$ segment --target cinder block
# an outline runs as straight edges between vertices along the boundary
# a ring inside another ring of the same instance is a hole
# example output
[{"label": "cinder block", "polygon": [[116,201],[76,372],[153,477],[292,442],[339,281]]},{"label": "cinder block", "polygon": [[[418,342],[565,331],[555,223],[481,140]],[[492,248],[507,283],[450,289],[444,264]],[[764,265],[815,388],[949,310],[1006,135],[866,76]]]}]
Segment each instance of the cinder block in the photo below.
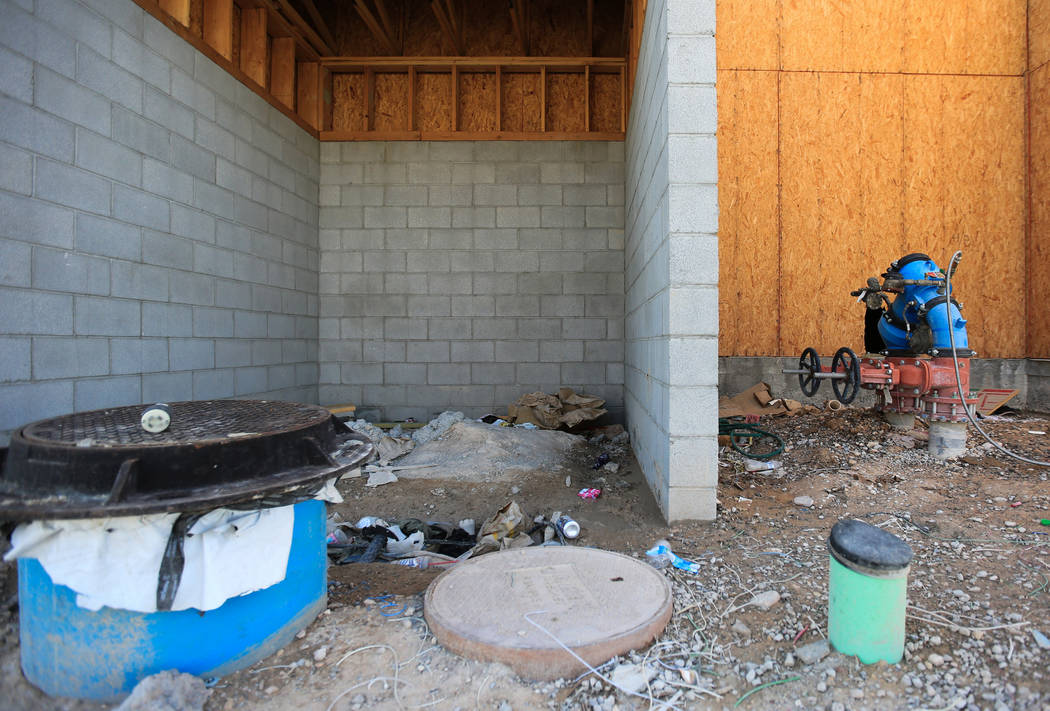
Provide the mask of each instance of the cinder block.
[{"label": "cinder block", "polygon": [[234,193],[204,180],[194,179],[194,196],[193,205],[208,213],[231,220],[236,220],[235,197]]},{"label": "cinder block", "polygon": [[432,341],[422,341],[408,342],[406,345],[406,361],[411,362],[434,363],[447,363],[450,359],[450,344],[446,341],[430,340]]},{"label": "cinder block", "polygon": [[102,295],[108,294],[110,289],[110,279],[109,264],[107,260],[48,249],[36,246],[33,250],[33,287],[40,289]]},{"label": "cinder block", "polygon": [[457,141],[443,142],[431,142],[429,150],[429,160],[435,162],[470,162],[474,160],[473,153],[474,143],[469,141],[455,142]]},{"label": "cinder block", "polygon": [[115,338],[110,340],[110,372],[115,375],[147,373],[151,372],[164,371],[168,369],[168,342],[166,338],[139,339],[135,338]]},{"label": "cinder block", "polygon": [[254,340],[251,342],[252,346],[252,365],[274,365],[282,363],[282,350],[280,341],[266,339],[268,340]]},{"label": "cinder block", "polygon": [[579,340],[560,340],[558,341],[540,341],[540,347],[539,360],[542,362],[576,362],[583,361],[583,342]]},{"label": "cinder block", "polygon": [[495,165],[488,163],[461,163],[452,165],[452,183],[456,185],[472,185],[495,182]]},{"label": "cinder block", "polygon": [[[172,64],[186,72],[193,72],[195,51],[193,47],[184,41],[166,26],[151,16],[144,17],[142,35],[144,44]],[[133,36],[139,36],[135,32],[128,32]]]},{"label": "cinder block", "polygon": [[13,286],[29,286],[31,275],[31,248],[29,244],[0,239],[0,285]]},{"label": "cinder block", "polygon": [[231,190],[247,199],[252,200],[252,173],[222,158],[217,158],[215,163],[216,177],[216,184]]},{"label": "cinder block", "polygon": [[580,386],[600,385],[605,383],[605,365],[601,363],[561,363],[561,381],[566,384]]},{"label": "cinder block", "polygon": [[510,206],[517,205],[518,199],[517,193],[518,189],[516,185],[475,185],[473,188],[473,204],[477,206]]},{"label": "cinder block", "polygon": [[[102,55],[85,47],[79,47],[76,78],[79,83],[99,93],[113,101],[135,112],[142,112],[144,85],[142,80],[121,68]],[[108,54],[108,47],[100,52]]]},{"label": "cinder block", "polygon": [[673,35],[667,38],[667,81],[671,84],[714,84],[716,80],[716,61],[715,40],[713,36],[707,35],[677,36]]},{"label": "cinder block", "polygon": [[[114,107],[112,113],[112,138],[120,143],[163,162],[173,158],[175,167],[181,167],[192,159],[183,154],[187,153],[194,155],[202,151],[195,145],[176,135],[176,149],[172,155],[170,135],[166,129],[145,119],[138,115],[120,107]],[[213,169],[209,179],[214,180]]]},{"label": "cinder block", "polygon": [[563,276],[564,283],[563,288],[565,294],[605,294],[607,291],[606,286],[607,282],[605,273],[596,273],[583,272],[579,273],[568,273]]},{"label": "cinder block", "polygon": [[193,373],[193,399],[218,399],[232,397],[235,393],[233,369],[216,369],[197,372]]},{"label": "cinder block", "polygon": [[362,359],[366,362],[382,362],[386,363],[397,362],[404,362],[406,359],[406,342],[400,341],[367,340],[363,342],[362,353]]},{"label": "cinder block", "polygon": [[624,297],[621,295],[595,295],[586,297],[586,317],[617,317],[622,318],[624,314]]},{"label": "cinder block", "polygon": [[171,73],[171,96],[180,102],[209,119],[214,119],[216,111],[216,103],[215,96],[211,89],[197,82],[187,73],[173,67]]},{"label": "cinder block", "polygon": [[[26,104],[32,103],[32,75],[33,71],[32,62],[25,58],[8,51],[5,47],[0,46],[0,91]],[[8,34],[0,28],[0,33]]]},{"label": "cinder block", "polygon": [[214,367],[214,341],[206,339],[191,339],[171,338],[169,344],[169,356],[170,366],[173,371],[210,369]]},{"label": "cinder block", "polygon": [[518,384],[537,386],[561,384],[561,365],[556,363],[538,363],[518,362],[516,366],[516,380]]},{"label": "cinder block", "polygon": [[109,374],[109,340],[105,338],[34,338],[32,356],[32,376],[34,380],[43,380],[104,375]]},{"label": "cinder block", "polygon": [[384,372],[384,382],[389,384],[398,385],[422,385],[426,384],[427,376],[427,366],[422,363],[388,363],[383,366]]},{"label": "cinder block", "polygon": [[32,108],[24,104],[0,95],[0,139],[22,148],[67,162],[72,161],[74,144],[74,130],[72,125],[49,114]]},{"label": "cinder block", "polygon": [[542,252],[538,254],[539,258],[539,270],[543,272],[579,272],[584,270],[584,255],[579,252],[572,252],[558,251],[556,252]]},{"label": "cinder block", "polygon": [[531,228],[540,227],[540,207],[496,207],[496,226],[502,228],[514,228],[518,227]]},{"label": "cinder block", "polygon": [[[472,282],[467,274],[454,272],[449,274],[439,273],[432,273],[428,275],[429,293],[435,295],[463,295],[473,293]],[[453,315],[469,315],[467,314],[455,314],[456,299],[453,299]]]},{"label": "cinder block", "polygon": [[424,162],[428,160],[431,142],[419,141],[393,141],[386,144],[386,149],[385,154],[380,154],[375,160],[380,160],[384,159],[395,163],[418,162]]},{"label": "cinder block", "polygon": [[585,207],[580,207],[549,206],[542,208],[541,219],[541,226],[545,228],[579,228],[585,226]]},{"label": "cinder block", "polygon": [[16,429],[33,421],[74,411],[73,385],[72,381],[59,381],[39,383],[0,385],[0,401],[4,402],[4,407],[0,408],[0,431]]},{"label": "cinder block", "polygon": [[548,228],[546,229],[522,229],[518,231],[519,245],[522,250],[561,250],[565,244],[563,230],[554,228]]},{"label": "cinder block", "polygon": [[27,337],[18,338],[12,337],[0,337],[0,383],[6,383],[16,381],[28,381],[31,377],[31,339]]},{"label": "cinder block", "polygon": [[624,208],[621,206],[614,206],[610,207],[586,207],[586,226],[589,228],[601,227],[622,229],[624,226]]},{"label": "cinder block", "polygon": [[[364,182],[367,184],[380,185],[395,184],[427,182],[426,180],[414,180],[409,178],[405,164],[383,163],[369,163],[364,166]],[[414,164],[418,165],[428,165],[426,164]]]},{"label": "cinder block", "polygon": [[466,364],[427,364],[427,382],[431,385],[466,385],[470,384],[470,365]]},{"label": "cinder block", "polygon": [[670,334],[685,336],[718,336],[718,295],[717,288],[709,287],[672,287],[669,296],[669,304]]},{"label": "cinder block", "polygon": [[109,182],[80,169],[48,160],[38,159],[36,167],[35,190],[36,196],[50,201],[87,211],[102,214],[108,214],[110,205],[110,186]]},{"label": "cinder block", "polygon": [[[341,187],[339,195],[340,205],[345,207],[368,206],[384,206],[384,188],[380,186],[355,185]],[[404,188],[408,190],[425,190],[425,188]],[[398,205],[398,202],[389,202],[388,205]]]},{"label": "cinder block", "polygon": [[142,236],[142,258],[145,263],[187,270],[193,270],[193,242],[173,235],[169,233],[146,230]]},{"label": "cinder block", "polygon": [[[386,187],[378,189],[382,191],[382,200],[381,204],[389,206],[422,206],[427,205],[428,197],[428,191],[426,186],[386,186]],[[351,188],[344,188],[345,191]]]},{"label": "cinder block", "polygon": [[471,381],[474,384],[491,385],[507,385],[515,383],[515,366],[511,363],[475,363],[470,366],[471,372]]},{"label": "cinder block", "polygon": [[215,341],[215,365],[219,368],[245,366],[251,365],[252,361],[251,341],[236,339],[221,339]]},{"label": "cinder block", "polygon": [[[237,137],[230,131],[217,124],[197,116],[195,123],[195,130],[192,144],[195,155],[186,156],[187,162],[195,166],[194,170],[202,170],[201,179],[207,179],[206,171],[209,156],[214,167],[214,156],[220,156],[230,161],[237,161]],[[175,136],[173,140],[173,156],[177,157],[185,144],[180,136]],[[263,149],[253,133],[252,138],[253,147],[257,150]],[[270,179],[280,184],[272,170],[269,175]],[[190,172],[195,172],[187,168],[183,168]]]},{"label": "cinder block", "polygon": [[442,251],[427,251],[423,252],[409,252],[407,256],[407,270],[410,272],[446,272],[450,271],[450,256],[448,252]]},{"label": "cinder block", "polygon": [[607,338],[607,320],[603,318],[567,318],[562,320],[562,337],[568,339],[596,339],[601,340]]},{"label": "cinder block", "polygon": [[585,182],[590,183],[613,184],[622,184],[625,180],[625,164],[622,162],[606,162],[602,163],[587,163],[585,169]]},{"label": "cinder block", "polygon": [[428,186],[428,204],[432,206],[468,206],[472,205],[473,197],[472,185]]},{"label": "cinder block", "polygon": [[170,224],[170,204],[165,200],[145,192],[125,187],[121,185],[113,185],[113,216],[127,222],[160,231],[168,231]]},{"label": "cinder block", "polygon": [[542,162],[540,165],[540,179],[542,183],[558,183],[563,184],[580,183],[584,182],[585,176],[584,164],[579,163],[557,162]]},{"label": "cinder block", "polygon": [[563,201],[563,189],[561,185],[519,185],[517,191],[518,205],[523,206],[532,206],[561,205]]},{"label": "cinder block", "polygon": [[0,164],[3,168],[0,172],[0,189],[31,196],[33,188],[33,159],[31,154],[0,143]]},{"label": "cinder block", "polygon": [[193,317],[193,336],[200,338],[230,338],[234,336],[233,311],[225,309],[195,307]]},{"label": "cinder block", "polygon": [[472,252],[452,252],[450,255],[450,267],[453,272],[470,272],[474,271],[483,272],[490,272],[494,270],[494,255],[490,252]]},{"label": "cinder block", "polygon": [[588,362],[622,362],[624,359],[624,341],[596,340],[589,340],[585,344],[584,360]]},{"label": "cinder block", "polygon": [[527,150],[534,144],[530,142],[514,141],[482,142],[475,143],[474,150],[474,161],[487,161],[497,163],[507,163],[516,161],[521,150]]},{"label": "cinder block", "polygon": [[232,277],[234,272],[233,265],[233,252],[194,242],[193,252],[194,271],[203,274],[208,274],[218,276]]},{"label": "cinder block", "polygon": [[[517,293],[508,295],[497,291],[495,315],[503,317],[536,317],[540,315],[540,296],[533,296]],[[501,291],[505,292],[506,288]]]},{"label": "cinder block", "polygon": [[113,33],[113,46],[112,55],[114,62],[152,84],[166,93],[170,92],[171,88],[170,67],[169,63],[156,54],[152,50],[137,39],[125,33],[117,31]]},{"label": "cinder block", "polygon": [[382,363],[344,363],[341,368],[341,372],[342,382],[348,384],[362,385],[375,384],[383,384],[383,369],[384,367]]},{"label": "cinder block", "polygon": [[429,320],[429,338],[434,339],[469,339],[472,334],[472,322],[470,318],[433,318]]},{"label": "cinder block", "polygon": [[394,317],[384,319],[384,337],[391,340],[418,339],[427,339],[427,321],[424,319],[417,319]]},{"label": "cinder block", "polygon": [[478,208],[472,207],[454,207],[452,211],[452,228],[492,228],[496,226],[496,210],[492,207],[482,207]]},{"label": "cinder block", "polygon": [[192,335],[192,311],[191,307],[183,305],[147,302],[142,304],[143,322],[143,336],[179,337]]},{"label": "cinder block", "polygon": [[[477,229],[474,233],[474,241],[476,249],[511,250],[519,249],[518,231],[514,229]],[[519,209],[517,208],[498,208],[501,209]],[[538,208],[529,208],[534,209],[538,211]]]},{"label": "cinder block", "polygon": [[467,362],[489,362],[493,361],[494,355],[494,341],[456,341],[451,343],[451,361],[460,363]]},{"label": "cinder block", "polygon": [[501,363],[522,363],[539,361],[539,346],[538,341],[530,340],[514,340],[510,341],[496,341],[494,355],[485,360]]},{"label": "cinder block", "polygon": [[493,296],[452,296],[452,314],[455,317],[468,316],[474,317],[481,316],[493,316],[495,312],[495,301]]},{"label": "cinder block", "polygon": [[451,225],[451,208],[447,207],[408,207],[408,226],[414,228],[449,228]]},{"label": "cinder block", "polygon": [[574,295],[566,296],[541,296],[541,315],[547,317],[581,317],[585,315],[585,304],[584,297],[580,295]]},{"label": "cinder block", "polygon": [[[538,255],[534,252],[503,251],[494,253],[494,266],[496,271],[501,272],[511,272],[515,273],[530,272],[535,272],[539,270],[539,260]],[[503,291],[507,292],[507,285],[505,281]]]},{"label": "cinder block", "polygon": [[86,169],[127,184],[137,186],[142,184],[142,158],[140,153],[108,139],[86,130],[78,128],[76,132],[76,165]]},{"label": "cinder block", "polygon": [[110,105],[107,99],[57,73],[38,65],[35,72],[34,97],[35,105],[46,111],[66,119],[78,125],[86,127],[105,135],[109,135],[111,127]]},{"label": "cinder block", "polygon": [[64,248],[73,248],[74,211],[57,207],[33,199],[0,192],[0,236],[22,241]]},{"label": "cinder block", "polygon": [[100,297],[77,296],[74,303],[75,313],[74,323],[76,335],[140,336],[141,332],[141,307],[140,302]]},{"label": "cinder block", "polygon": [[624,382],[624,363],[606,363],[606,382],[611,385],[622,385]]},{"label": "cinder block", "polygon": [[178,170],[171,168],[167,165],[149,158],[144,158],[142,169],[143,173],[142,184],[144,189],[179,202],[188,204],[193,201],[193,180],[191,176]]},{"label": "cinder block", "polygon": [[578,206],[603,206],[607,205],[607,185],[567,185],[563,187],[563,197],[565,205]]},{"label": "cinder block", "polygon": [[81,380],[75,381],[74,409],[80,411],[132,405],[142,402],[141,391],[141,378],[137,375],[127,375],[123,376]]},{"label": "cinder block", "polygon": [[407,212],[407,208],[403,207],[364,207],[364,227],[369,228],[403,228],[408,225]]},{"label": "cinder block", "polygon": [[[521,274],[518,279],[518,294],[562,294],[563,290],[563,274],[547,272],[545,273],[531,273]],[[566,280],[571,276],[578,276],[576,275],[566,275]]]},{"label": "cinder block", "polygon": [[517,337],[517,326],[516,321],[512,319],[494,318],[475,318],[473,325],[473,336],[477,339],[490,339],[494,340],[503,339],[513,339]]},{"label": "cinder block", "polygon": [[171,302],[205,306],[213,305],[215,301],[215,279],[211,276],[186,272],[174,271],[169,274],[169,292]]},{"label": "cinder block", "polygon": [[267,368],[262,366],[254,367],[239,367],[234,369],[234,394],[237,396],[242,396],[265,392],[268,387]]},{"label": "cinder block", "polygon": [[693,133],[714,134],[717,129],[716,91],[714,86],[702,85],[672,85],[667,88],[667,112],[668,130],[670,134],[680,133],[684,134]]}]

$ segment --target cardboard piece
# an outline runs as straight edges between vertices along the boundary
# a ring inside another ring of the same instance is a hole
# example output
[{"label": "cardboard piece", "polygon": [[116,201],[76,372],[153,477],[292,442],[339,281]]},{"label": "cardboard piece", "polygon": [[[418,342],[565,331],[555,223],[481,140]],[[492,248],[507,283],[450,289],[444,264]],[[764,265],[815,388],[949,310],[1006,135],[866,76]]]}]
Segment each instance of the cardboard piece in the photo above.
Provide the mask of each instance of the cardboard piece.
[{"label": "cardboard piece", "polygon": [[606,401],[597,397],[576,393],[569,388],[561,388],[557,396],[541,392],[535,392],[524,395],[515,403],[508,406],[508,421],[517,424],[530,423],[545,429],[571,428],[583,422],[597,419],[608,412],[602,407]]},{"label": "cardboard piece", "polygon": [[803,407],[799,401],[782,398],[773,399],[768,383],[761,382],[731,398],[724,396],[719,399],[719,417],[726,417],[756,415],[760,416],[769,415],[794,414],[802,411]]},{"label": "cardboard piece", "polygon": [[1019,390],[985,388],[978,392],[976,396],[977,402],[976,408],[979,413],[985,416],[991,415],[998,409],[1015,396],[1019,394]]}]

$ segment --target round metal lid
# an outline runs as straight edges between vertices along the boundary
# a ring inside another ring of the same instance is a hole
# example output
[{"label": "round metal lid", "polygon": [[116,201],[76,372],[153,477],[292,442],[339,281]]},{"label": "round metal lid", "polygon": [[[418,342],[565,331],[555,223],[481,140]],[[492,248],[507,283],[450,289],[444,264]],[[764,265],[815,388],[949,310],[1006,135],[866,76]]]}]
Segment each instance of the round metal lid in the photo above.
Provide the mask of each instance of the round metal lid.
[{"label": "round metal lid", "polygon": [[465,561],[433,581],[425,594],[424,615],[438,641],[451,651],[472,658],[506,663],[523,678],[543,680],[574,676],[587,668],[562,648],[559,640],[594,667],[619,654],[647,645],[661,633],[673,613],[671,589],[663,574],[635,559],[610,551],[573,547],[532,547],[489,554]]}]

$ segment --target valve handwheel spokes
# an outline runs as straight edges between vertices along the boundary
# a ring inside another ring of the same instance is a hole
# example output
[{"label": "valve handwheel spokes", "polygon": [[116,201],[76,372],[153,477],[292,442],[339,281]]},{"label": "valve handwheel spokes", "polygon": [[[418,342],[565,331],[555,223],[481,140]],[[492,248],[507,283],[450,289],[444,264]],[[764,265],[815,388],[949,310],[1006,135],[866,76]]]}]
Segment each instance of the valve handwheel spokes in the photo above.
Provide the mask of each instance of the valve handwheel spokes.
[{"label": "valve handwheel spokes", "polygon": [[838,350],[833,357],[831,369],[831,373],[844,373],[846,378],[832,379],[832,388],[838,400],[843,404],[850,404],[855,398],[859,389],[860,375],[859,362],[854,352],[846,346]]},{"label": "valve handwheel spokes", "polygon": [[808,347],[802,353],[799,362],[799,369],[809,371],[806,373],[798,373],[800,388],[804,394],[808,397],[814,396],[820,387],[821,381],[814,376],[821,371],[821,366],[819,356],[814,348]]}]

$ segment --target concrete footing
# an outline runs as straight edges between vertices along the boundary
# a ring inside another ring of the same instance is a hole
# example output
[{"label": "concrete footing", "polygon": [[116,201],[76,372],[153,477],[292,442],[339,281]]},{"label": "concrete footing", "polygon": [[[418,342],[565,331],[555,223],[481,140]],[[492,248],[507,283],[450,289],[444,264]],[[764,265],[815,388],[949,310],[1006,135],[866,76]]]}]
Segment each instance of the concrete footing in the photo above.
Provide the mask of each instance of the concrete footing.
[{"label": "concrete footing", "polygon": [[967,424],[963,422],[953,422],[931,421],[929,428],[929,442],[928,446],[930,455],[937,459],[944,460],[958,457],[964,454],[966,450],[966,432]]},{"label": "concrete footing", "polygon": [[915,415],[910,413],[883,412],[883,417],[888,424],[895,429],[910,430],[914,428],[915,422]]}]

